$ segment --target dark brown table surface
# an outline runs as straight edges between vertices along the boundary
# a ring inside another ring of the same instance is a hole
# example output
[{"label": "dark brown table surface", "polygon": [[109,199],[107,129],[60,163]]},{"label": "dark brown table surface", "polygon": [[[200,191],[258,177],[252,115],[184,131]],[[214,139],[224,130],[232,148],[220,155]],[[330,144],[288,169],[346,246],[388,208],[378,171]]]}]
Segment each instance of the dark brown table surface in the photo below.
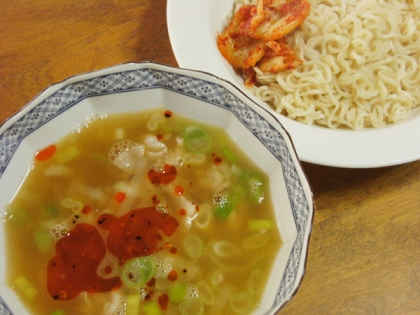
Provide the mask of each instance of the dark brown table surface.
[{"label": "dark brown table surface", "polygon": [[[297,295],[278,313],[282,315],[339,314],[420,314],[420,161],[403,165],[372,169],[350,169],[334,168],[303,163],[315,197],[316,208],[305,276]],[[168,35],[166,20],[166,0],[83,0],[44,0],[40,1],[18,0],[0,1],[0,122],[15,113],[45,88],[70,76],[128,62],[151,61],[177,66]]]}]

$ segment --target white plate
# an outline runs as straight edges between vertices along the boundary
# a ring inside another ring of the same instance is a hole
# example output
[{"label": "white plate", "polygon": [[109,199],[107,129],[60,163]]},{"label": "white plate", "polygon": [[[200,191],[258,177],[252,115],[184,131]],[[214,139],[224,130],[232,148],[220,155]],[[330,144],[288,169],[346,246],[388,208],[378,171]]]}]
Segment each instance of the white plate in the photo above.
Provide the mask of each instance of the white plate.
[{"label": "white plate", "polygon": [[[280,115],[272,111],[291,135],[299,157],[303,161],[323,165],[340,167],[357,168],[380,167],[401,164],[420,159],[420,112],[418,108],[410,118],[397,124],[377,129],[371,129],[359,131],[345,130],[333,130],[321,127],[304,125]],[[221,32],[226,24],[227,18],[233,7],[233,0],[167,0],[167,20],[170,39],[175,56],[180,67],[208,72],[231,82],[257,103],[267,108],[267,104],[254,97],[244,86],[243,81],[233,70],[220,54],[216,45],[216,38],[217,32]]]}]

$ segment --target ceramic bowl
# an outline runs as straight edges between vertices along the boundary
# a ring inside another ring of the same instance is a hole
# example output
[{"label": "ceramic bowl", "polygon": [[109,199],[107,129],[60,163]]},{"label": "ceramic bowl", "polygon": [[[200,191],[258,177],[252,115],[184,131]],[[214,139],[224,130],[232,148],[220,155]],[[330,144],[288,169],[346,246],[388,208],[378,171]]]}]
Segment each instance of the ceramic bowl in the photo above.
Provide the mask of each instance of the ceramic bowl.
[{"label": "ceramic bowl", "polygon": [[[5,216],[5,207],[10,201],[18,189],[36,152],[71,132],[91,115],[133,112],[162,106],[188,117],[225,128],[234,140],[261,169],[269,174],[271,193],[275,210],[275,214],[283,243],[277,255],[259,307],[252,315],[275,314],[296,292],[304,274],[314,208],[312,194],[289,135],[276,118],[265,109],[257,105],[231,84],[212,75],[202,72],[180,69],[147,62],[124,64],[98,71],[72,77],[45,90],[19,112],[0,126],[0,216]],[[29,314],[19,300],[5,282],[5,276],[7,271],[3,219],[0,226],[0,315],[10,314],[21,315]]]}]

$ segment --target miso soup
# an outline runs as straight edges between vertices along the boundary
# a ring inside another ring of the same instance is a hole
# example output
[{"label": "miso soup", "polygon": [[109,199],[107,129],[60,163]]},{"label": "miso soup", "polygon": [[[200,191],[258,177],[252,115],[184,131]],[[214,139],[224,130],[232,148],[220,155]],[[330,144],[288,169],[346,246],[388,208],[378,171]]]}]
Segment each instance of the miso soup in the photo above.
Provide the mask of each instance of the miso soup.
[{"label": "miso soup", "polygon": [[19,190],[7,208],[5,227],[7,242],[7,281],[22,301],[33,314],[54,315],[106,314],[113,315],[192,315],[249,314],[258,306],[276,254],[282,243],[276,222],[269,191],[269,178],[246,156],[225,131],[162,109],[144,112],[103,116],[93,119],[61,140],[37,152],[29,171]]}]

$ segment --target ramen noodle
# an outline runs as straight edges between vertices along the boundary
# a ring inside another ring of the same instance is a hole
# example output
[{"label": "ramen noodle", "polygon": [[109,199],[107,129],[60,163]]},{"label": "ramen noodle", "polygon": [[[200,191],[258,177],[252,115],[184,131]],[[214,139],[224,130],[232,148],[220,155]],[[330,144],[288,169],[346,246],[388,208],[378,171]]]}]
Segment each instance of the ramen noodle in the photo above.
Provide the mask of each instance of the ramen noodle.
[{"label": "ramen noodle", "polygon": [[61,140],[39,151],[21,187],[9,205],[4,220],[7,242],[7,282],[33,314],[62,315],[81,314],[92,315],[193,315],[250,314],[257,307],[281,241],[269,194],[269,179],[236,145],[225,130],[195,121],[164,109],[98,117]]},{"label": "ramen noodle", "polygon": [[[289,42],[298,58],[304,63],[296,69],[276,74],[264,73],[256,67],[257,84],[249,88],[255,96],[271,105],[276,111],[290,118],[306,124],[315,124],[332,128],[342,127],[357,130],[369,127],[378,127],[397,122],[407,117],[411,111],[419,105],[420,97],[420,71],[419,67],[420,49],[420,2],[396,0],[387,1],[367,0],[363,1],[311,0],[311,12],[302,25],[289,36]],[[242,5],[257,1],[236,0],[236,9]]]}]

